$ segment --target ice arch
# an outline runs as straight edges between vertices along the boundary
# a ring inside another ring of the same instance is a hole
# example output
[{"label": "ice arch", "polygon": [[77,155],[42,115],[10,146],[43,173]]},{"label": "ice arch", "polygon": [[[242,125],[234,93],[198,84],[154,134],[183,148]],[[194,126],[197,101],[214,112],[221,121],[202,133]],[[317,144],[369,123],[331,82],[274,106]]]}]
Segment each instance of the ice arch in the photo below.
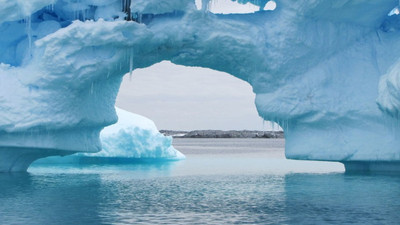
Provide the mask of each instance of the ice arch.
[{"label": "ice arch", "polygon": [[[83,151],[94,152],[100,149],[98,138],[99,131],[105,126],[115,122],[114,101],[123,75],[130,70],[146,67],[163,60],[186,66],[199,66],[227,72],[250,83],[256,95],[256,107],[264,119],[278,122],[286,131],[286,157],[294,159],[327,160],[344,162],[351,169],[371,169],[398,170],[400,161],[400,147],[398,112],[399,106],[399,95],[398,74],[395,69],[399,58],[399,17],[386,15],[399,3],[395,0],[369,1],[365,0],[321,1],[298,1],[284,0],[276,1],[277,6],[274,11],[262,11],[246,15],[215,15],[197,9],[193,0],[139,0],[130,2],[132,21],[123,21],[127,16],[121,11],[121,0],[38,0],[26,2],[1,0],[3,6],[0,10],[1,33],[0,46],[2,54],[0,58],[0,171],[25,170],[32,160],[49,155],[60,155]],[[268,1],[245,0],[240,2],[257,4],[262,8]]]}]

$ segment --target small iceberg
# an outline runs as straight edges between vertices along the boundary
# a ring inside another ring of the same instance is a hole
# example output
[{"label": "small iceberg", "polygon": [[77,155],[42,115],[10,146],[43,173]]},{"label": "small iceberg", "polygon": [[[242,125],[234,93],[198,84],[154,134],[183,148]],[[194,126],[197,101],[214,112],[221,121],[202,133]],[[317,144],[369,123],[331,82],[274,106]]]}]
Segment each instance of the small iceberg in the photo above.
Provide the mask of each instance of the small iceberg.
[{"label": "small iceberg", "polygon": [[57,156],[50,157],[38,160],[34,164],[46,164],[69,163],[87,164],[110,163],[131,163],[150,162],[171,161],[185,159],[184,155],[172,146],[172,136],[165,136],[159,132],[153,121],[143,116],[139,115],[117,108],[115,108],[119,119],[117,123],[106,128],[101,132],[100,137],[102,144],[102,151],[95,153],[79,153],[72,155],[63,157]]}]

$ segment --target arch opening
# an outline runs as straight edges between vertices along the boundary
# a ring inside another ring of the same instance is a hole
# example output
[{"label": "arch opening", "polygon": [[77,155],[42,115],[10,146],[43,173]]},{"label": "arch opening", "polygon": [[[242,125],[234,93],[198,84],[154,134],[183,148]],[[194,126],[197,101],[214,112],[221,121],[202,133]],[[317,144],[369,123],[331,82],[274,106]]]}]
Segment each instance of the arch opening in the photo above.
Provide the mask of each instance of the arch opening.
[{"label": "arch opening", "polygon": [[269,131],[282,131],[279,125],[268,121],[266,122],[259,116],[254,103],[255,96],[250,85],[246,82],[228,74],[210,69],[197,67],[188,67],[176,65],[168,61],[163,61],[147,68],[134,70],[132,76],[128,75],[124,77],[116,102],[117,107],[151,118],[161,130],[246,130]]}]

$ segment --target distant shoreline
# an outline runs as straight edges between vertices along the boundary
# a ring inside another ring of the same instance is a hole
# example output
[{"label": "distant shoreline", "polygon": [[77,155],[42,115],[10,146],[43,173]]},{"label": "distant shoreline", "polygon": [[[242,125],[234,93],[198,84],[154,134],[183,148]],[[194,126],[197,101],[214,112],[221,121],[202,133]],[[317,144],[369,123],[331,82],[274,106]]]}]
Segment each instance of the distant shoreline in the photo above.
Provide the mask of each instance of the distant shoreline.
[{"label": "distant shoreline", "polygon": [[226,131],[218,130],[202,130],[186,131],[164,130],[160,130],[160,134],[161,133],[167,136],[171,136],[174,138],[284,138],[284,134],[283,131],[269,131],[235,130]]}]

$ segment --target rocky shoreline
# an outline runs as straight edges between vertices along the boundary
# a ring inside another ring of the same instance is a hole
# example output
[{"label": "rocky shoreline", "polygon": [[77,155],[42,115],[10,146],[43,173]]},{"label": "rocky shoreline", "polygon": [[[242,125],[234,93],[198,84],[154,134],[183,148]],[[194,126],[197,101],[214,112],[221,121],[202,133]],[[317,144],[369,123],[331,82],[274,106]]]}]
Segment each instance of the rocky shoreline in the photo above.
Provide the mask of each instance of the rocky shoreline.
[{"label": "rocky shoreline", "polygon": [[240,131],[234,130],[227,131],[217,130],[204,130],[184,131],[164,130],[160,130],[160,134],[161,133],[167,136],[171,136],[175,138],[284,138],[284,134],[283,131],[261,131],[241,130]]}]

